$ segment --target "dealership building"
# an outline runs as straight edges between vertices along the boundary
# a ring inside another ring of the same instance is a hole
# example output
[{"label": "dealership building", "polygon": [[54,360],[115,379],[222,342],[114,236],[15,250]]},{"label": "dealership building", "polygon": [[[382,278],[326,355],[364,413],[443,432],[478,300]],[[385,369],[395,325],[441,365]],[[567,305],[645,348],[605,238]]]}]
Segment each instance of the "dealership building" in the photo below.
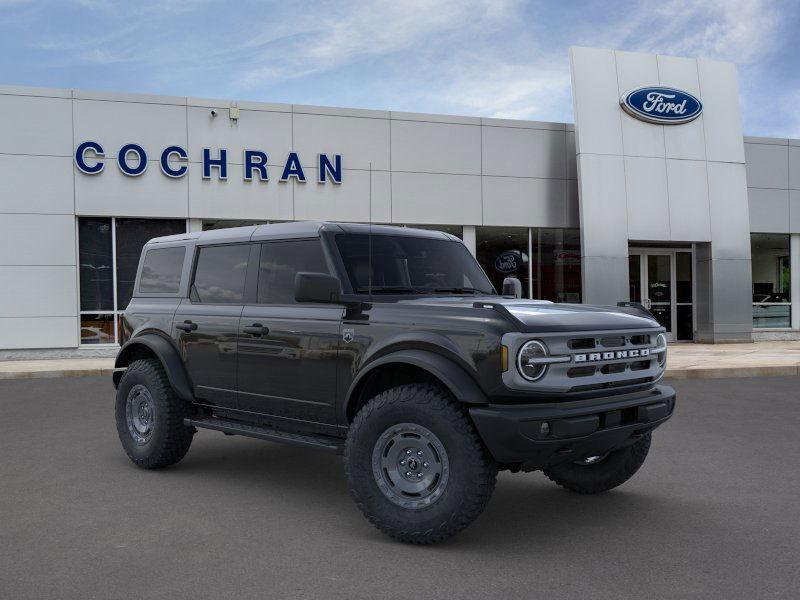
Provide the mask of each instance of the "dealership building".
[{"label": "dealership building", "polygon": [[312,220],[367,222],[439,229],[460,236],[498,288],[509,274],[520,278],[526,298],[599,304],[633,301],[647,305],[676,341],[735,342],[756,339],[800,339],[800,251],[800,139],[743,137],[735,65],[726,62],[575,47],[569,51],[575,124],[399,112],[59,89],[0,86],[0,359],[112,354],[119,340],[119,316],[129,301],[141,247],[154,236],[258,223]]}]

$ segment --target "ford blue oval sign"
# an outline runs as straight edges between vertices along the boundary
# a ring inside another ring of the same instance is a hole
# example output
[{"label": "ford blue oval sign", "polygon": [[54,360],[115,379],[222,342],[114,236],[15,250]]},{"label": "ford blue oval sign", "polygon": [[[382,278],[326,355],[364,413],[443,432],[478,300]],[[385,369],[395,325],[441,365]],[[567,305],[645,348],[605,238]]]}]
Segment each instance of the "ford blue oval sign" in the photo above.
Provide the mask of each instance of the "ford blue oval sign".
[{"label": "ford blue oval sign", "polygon": [[620,98],[620,104],[627,113],[636,118],[647,122],[661,124],[680,124],[690,122],[699,116],[702,111],[702,103],[698,98],[684,91],[667,87],[645,87],[630,91]]},{"label": "ford blue oval sign", "polygon": [[494,265],[495,270],[504,274],[509,274],[518,270],[520,266],[521,260],[520,254],[514,251],[508,251],[500,254],[496,259]]}]

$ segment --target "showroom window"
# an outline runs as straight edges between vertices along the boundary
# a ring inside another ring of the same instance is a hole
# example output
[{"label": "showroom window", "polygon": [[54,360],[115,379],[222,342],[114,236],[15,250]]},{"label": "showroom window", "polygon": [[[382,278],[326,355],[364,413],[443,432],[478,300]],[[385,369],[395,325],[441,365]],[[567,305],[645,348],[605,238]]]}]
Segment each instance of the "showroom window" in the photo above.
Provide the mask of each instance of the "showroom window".
[{"label": "showroom window", "polygon": [[522,283],[523,297],[563,302],[579,303],[581,299],[581,254],[579,229],[544,228],[476,227],[476,251],[478,260],[498,292],[502,292],[502,282],[507,277],[517,277]]},{"label": "showroom window", "polygon": [[115,344],[119,342],[119,316],[131,299],[138,262],[144,244],[153,237],[183,233],[187,230],[185,220],[169,219],[130,219],[99,217],[80,217],[78,221],[80,280],[80,343],[84,345]]},{"label": "showroom window", "polygon": [[522,282],[522,297],[530,297],[530,230],[526,228],[504,227],[476,227],[476,252],[478,261],[498,293],[502,292],[503,280],[508,277],[516,277]]},{"label": "showroom window", "polygon": [[556,302],[581,303],[581,260],[580,231],[575,229],[539,228],[532,230],[532,249],[533,297]]},{"label": "showroom window", "polygon": [[751,234],[751,252],[753,289],[752,310],[754,328],[789,328],[791,323],[790,238],[789,234]]}]

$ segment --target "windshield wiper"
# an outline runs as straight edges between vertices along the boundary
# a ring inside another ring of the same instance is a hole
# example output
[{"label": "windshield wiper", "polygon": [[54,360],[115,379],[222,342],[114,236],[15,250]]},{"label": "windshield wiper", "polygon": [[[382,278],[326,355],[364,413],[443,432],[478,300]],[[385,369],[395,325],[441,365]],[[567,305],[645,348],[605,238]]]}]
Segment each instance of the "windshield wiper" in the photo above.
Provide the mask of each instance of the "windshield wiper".
[{"label": "windshield wiper", "polygon": [[356,293],[369,293],[382,294],[380,293],[389,294],[396,293],[400,294],[405,293],[419,293],[419,290],[408,286],[374,286],[370,287],[364,286],[356,289]]},{"label": "windshield wiper", "polygon": [[433,291],[437,293],[443,293],[445,292],[457,294],[486,294],[487,292],[475,288],[469,287],[454,287],[452,288],[435,288]]}]

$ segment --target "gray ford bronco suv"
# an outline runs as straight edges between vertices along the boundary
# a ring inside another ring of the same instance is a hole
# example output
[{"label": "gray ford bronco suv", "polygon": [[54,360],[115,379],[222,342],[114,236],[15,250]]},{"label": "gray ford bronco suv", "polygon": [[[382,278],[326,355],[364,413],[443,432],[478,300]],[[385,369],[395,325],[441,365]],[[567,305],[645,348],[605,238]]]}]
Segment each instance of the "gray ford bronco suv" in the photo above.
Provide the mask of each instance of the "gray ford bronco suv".
[{"label": "gray ford bronco suv", "polygon": [[673,415],[675,392],[660,383],[667,359],[665,330],[644,310],[549,303],[499,295],[465,245],[451,234],[407,228],[298,221],[154,238],[143,249],[132,299],[123,316],[123,345],[116,360],[116,425],[123,448],[135,465],[148,469],[176,464],[187,453],[197,427],[344,454],[345,474],[357,506],[378,529],[399,540],[422,544],[444,540],[468,526],[484,509],[493,491],[498,470],[541,471],[554,482],[581,495],[602,492],[622,484],[640,468],[649,452],[652,431]]}]

